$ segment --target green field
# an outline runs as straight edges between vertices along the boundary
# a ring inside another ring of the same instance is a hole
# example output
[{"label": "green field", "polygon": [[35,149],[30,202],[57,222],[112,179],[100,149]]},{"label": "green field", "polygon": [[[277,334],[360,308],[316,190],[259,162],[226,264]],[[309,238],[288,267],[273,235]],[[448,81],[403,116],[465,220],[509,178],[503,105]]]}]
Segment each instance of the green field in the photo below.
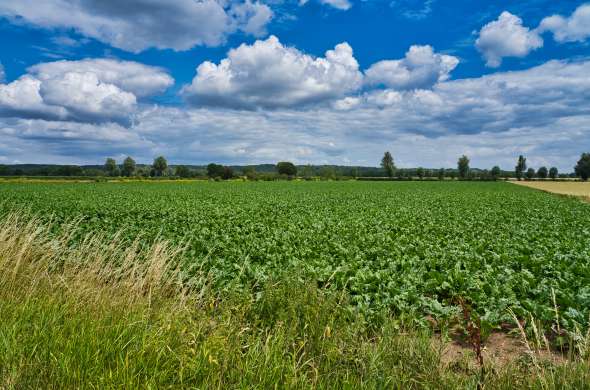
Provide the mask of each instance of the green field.
[{"label": "green field", "polygon": [[290,274],[335,292],[343,291],[350,295],[350,307],[375,322],[390,314],[423,324],[427,315],[442,321],[456,316],[458,298],[470,301],[484,324],[494,326],[513,321],[509,309],[524,319],[530,314],[539,321],[549,324],[556,319],[552,292],[560,312],[560,327],[587,329],[590,307],[590,205],[505,183],[441,182],[174,182],[168,183],[46,183],[0,184],[0,209],[3,213],[23,209],[45,220],[52,220],[56,235],[64,222],[75,220],[79,222],[78,236],[94,233],[110,236],[118,232],[128,241],[138,239],[146,246],[158,238],[186,248],[182,255],[182,277],[187,286],[198,284],[196,276],[206,273],[217,291],[245,292],[259,298],[261,286]]}]

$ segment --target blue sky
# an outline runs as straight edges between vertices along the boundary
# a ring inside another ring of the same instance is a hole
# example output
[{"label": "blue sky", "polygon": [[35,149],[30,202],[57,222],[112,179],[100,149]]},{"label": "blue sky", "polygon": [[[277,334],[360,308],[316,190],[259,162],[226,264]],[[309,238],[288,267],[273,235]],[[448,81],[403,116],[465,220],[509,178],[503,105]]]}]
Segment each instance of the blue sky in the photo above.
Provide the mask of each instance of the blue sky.
[{"label": "blue sky", "polygon": [[580,153],[590,151],[590,2],[530,0],[526,1],[408,0],[379,1],[329,0],[287,1],[103,0],[4,0],[0,6],[1,62],[0,83],[0,163],[99,163],[109,156],[121,159],[128,154],[145,163],[158,154],[165,154],[172,163],[270,163],[287,158],[298,163],[320,163],[376,165],[385,149],[391,150],[399,166],[453,167],[459,154],[468,154],[473,166],[488,168],[496,164],[511,170],[518,154],[525,154],[533,166],[547,165],[570,171]]}]

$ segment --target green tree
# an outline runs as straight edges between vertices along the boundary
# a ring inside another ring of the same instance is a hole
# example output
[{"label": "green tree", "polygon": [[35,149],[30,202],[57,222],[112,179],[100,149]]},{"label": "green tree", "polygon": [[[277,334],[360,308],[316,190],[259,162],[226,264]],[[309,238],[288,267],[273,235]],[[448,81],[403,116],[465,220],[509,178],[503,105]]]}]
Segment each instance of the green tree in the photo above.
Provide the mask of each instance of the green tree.
[{"label": "green tree", "polygon": [[469,174],[470,167],[469,166],[470,161],[468,157],[464,155],[459,158],[457,165],[458,167],[459,176],[463,179],[467,178]]},{"label": "green tree", "polygon": [[444,180],[445,174],[445,170],[444,168],[440,168],[438,171],[438,179],[440,180]]},{"label": "green tree", "polygon": [[390,152],[386,151],[381,161],[381,166],[385,171],[388,177],[393,177],[396,169],[393,158]]},{"label": "green tree", "polygon": [[526,172],[526,175],[525,175],[528,180],[533,179],[535,176],[535,170],[533,168],[529,168]]},{"label": "green tree", "polygon": [[104,165],[104,168],[107,173],[107,175],[112,176],[116,176],[118,169],[117,163],[116,163],[115,159],[111,158],[107,158]]},{"label": "green tree", "polygon": [[499,166],[495,166],[491,169],[490,173],[493,180],[497,180],[500,176],[501,174],[501,170]]},{"label": "green tree", "polygon": [[129,177],[134,175],[136,168],[136,163],[133,158],[132,159],[129,155],[123,162],[122,171],[123,176]]},{"label": "green tree", "polygon": [[179,165],[175,167],[174,172],[174,176],[180,177],[182,178],[186,178],[190,177],[191,173],[190,169],[184,165]]},{"label": "green tree", "polygon": [[525,158],[521,155],[519,155],[518,159],[517,164],[515,167],[515,175],[519,181],[520,180],[521,180],[525,171],[527,167],[526,162],[526,158]]},{"label": "green tree", "polygon": [[255,180],[257,179],[257,175],[255,167],[251,166],[244,168],[243,173],[245,175],[248,180]]},{"label": "green tree", "polygon": [[590,153],[583,153],[580,158],[575,167],[575,174],[583,180],[586,181],[590,176]]},{"label": "green tree", "polygon": [[416,170],[416,174],[419,178],[421,180],[423,179],[425,175],[425,171],[423,167],[418,167]]},{"label": "green tree", "polygon": [[325,180],[333,180],[337,178],[336,170],[331,166],[325,166],[321,168],[320,173],[320,177]]},{"label": "green tree", "polygon": [[233,178],[234,176],[233,170],[232,168],[228,166],[224,166],[223,169],[222,177],[224,180],[228,180]]},{"label": "green tree", "polygon": [[153,163],[152,166],[154,170],[155,174],[155,176],[163,176],[163,175],[166,171],[168,167],[168,165],[167,160],[162,156],[158,156],[160,157],[155,158]]},{"label": "green tree", "polygon": [[218,164],[212,163],[210,163],[207,167],[207,176],[211,178],[220,177],[222,176],[224,171],[223,166]]},{"label": "green tree", "polygon": [[537,176],[542,179],[543,179],[547,178],[548,174],[548,170],[544,165],[537,170]]},{"label": "green tree", "polygon": [[297,173],[297,169],[295,165],[293,163],[289,162],[280,162],[276,164],[277,173],[289,176],[295,176]]},{"label": "green tree", "polygon": [[315,175],[313,167],[310,165],[306,165],[305,167],[304,165],[302,172],[302,176],[305,180],[309,180],[313,179],[314,175]]},{"label": "green tree", "polygon": [[553,180],[555,180],[557,178],[558,174],[558,169],[555,167],[551,167],[549,171],[549,177]]}]

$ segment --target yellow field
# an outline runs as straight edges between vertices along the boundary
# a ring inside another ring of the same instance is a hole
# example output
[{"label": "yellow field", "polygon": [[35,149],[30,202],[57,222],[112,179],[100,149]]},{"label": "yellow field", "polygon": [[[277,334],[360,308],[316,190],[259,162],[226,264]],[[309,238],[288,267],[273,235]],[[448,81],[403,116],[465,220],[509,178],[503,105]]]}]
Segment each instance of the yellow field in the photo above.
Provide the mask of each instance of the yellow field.
[{"label": "yellow field", "polygon": [[569,181],[565,182],[541,181],[512,181],[512,183],[529,187],[549,192],[560,194],[584,197],[585,198],[590,199],[590,182]]}]

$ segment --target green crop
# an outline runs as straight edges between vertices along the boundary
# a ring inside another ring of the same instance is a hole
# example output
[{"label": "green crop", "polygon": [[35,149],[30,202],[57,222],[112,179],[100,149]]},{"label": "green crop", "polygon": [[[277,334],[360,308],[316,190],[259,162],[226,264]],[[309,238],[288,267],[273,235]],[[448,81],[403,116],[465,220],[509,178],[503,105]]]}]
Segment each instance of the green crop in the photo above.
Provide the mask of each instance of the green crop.
[{"label": "green crop", "polygon": [[55,219],[57,229],[62,222],[80,219],[80,236],[89,232],[112,234],[121,231],[130,241],[138,237],[147,244],[160,237],[187,248],[183,256],[183,273],[188,285],[196,271],[208,271],[217,288],[255,293],[261,285],[286,273],[296,273],[316,282],[318,286],[349,293],[354,309],[370,315],[384,312],[421,318],[427,315],[442,319],[454,315],[458,298],[467,299],[485,322],[494,325],[511,321],[509,309],[523,318],[528,312],[541,321],[552,322],[555,318],[552,290],[559,309],[561,326],[568,329],[587,327],[590,313],[590,205],[506,183],[440,182],[242,182],[217,183],[190,183],[0,184],[0,212],[23,208],[47,219]]}]

